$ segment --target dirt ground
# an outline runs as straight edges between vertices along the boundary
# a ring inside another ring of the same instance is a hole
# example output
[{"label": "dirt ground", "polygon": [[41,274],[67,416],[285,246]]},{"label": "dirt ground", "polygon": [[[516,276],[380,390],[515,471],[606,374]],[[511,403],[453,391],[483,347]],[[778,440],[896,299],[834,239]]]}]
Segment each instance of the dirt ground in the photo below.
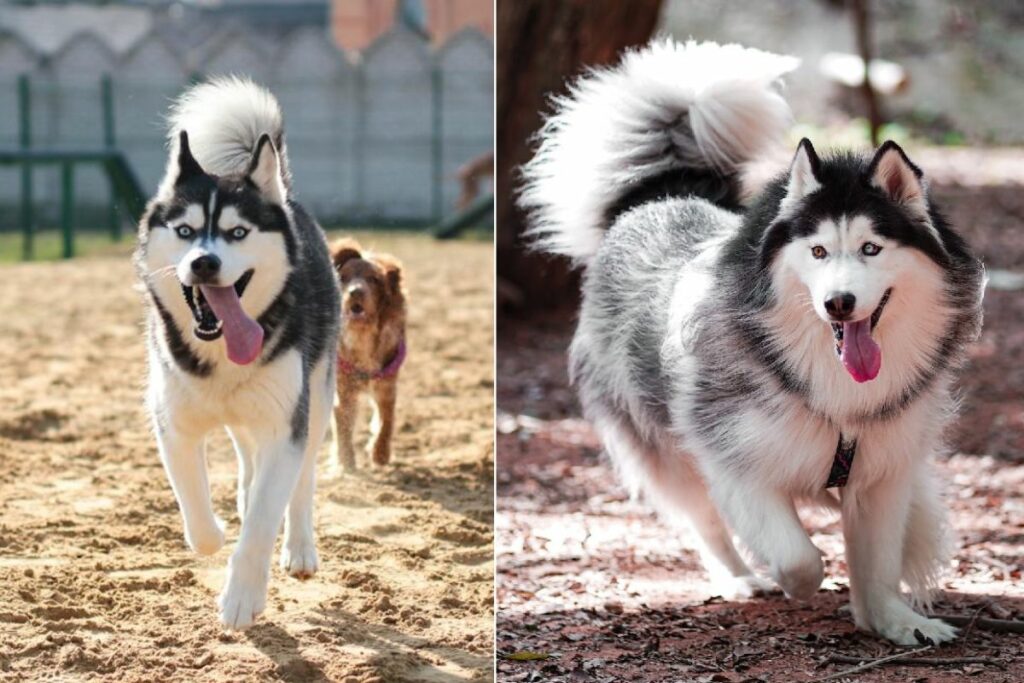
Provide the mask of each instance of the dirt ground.
[{"label": "dirt ground", "polygon": [[381,683],[393,681],[483,681],[493,679],[493,416],[492,247],[486,242],[437,242],[424,237],[378,233],[361,237],[365,245],[394,253],[405,262],[410,296],[409,358],[402,372],[393,465],[318,483],[316,515],[322,570],[304,583],[273,569],[267,610],[252,630],[226,633],[217,622],[215,604],[239,527],[234,503],[235,459],[226,438],[218,434],[209,445],[209,460],[215,508],[228,525],[228,544],[217,555],[204,559],[187,550],[176,504],[159,462],[141,403],[144,369],[140,300],[127,257],[89,258],[65,262],[0,267],[0,680],[211,681],[264,680]]},{"label": "dirt ground", "polygon": [[[856,664],[830,661],[835,656],[872,659],[899,652],[899,648],[854,628],[848,609],[848,583],[839,523],[833,516],[803,516],[814,542],[825,552],[827,579],[814,599],[801,603],[778,596],[731,603],[713,596],[689,534],[659,522],[642,502],[631,501],[617,482],[566,381],[565,355],[574,324],[575,311],[528,315],[511,310],[498,320],[498,520],[496,525],[499,681],[646,682],[677,681],[792,682],[817,680],[852,668]],[[957,225],[984,258],[993,276],[985,303],[985,328],[961,381],[965,399],[960,420],[949,431],[956,453],[939,464],[952,496],[948,499],[959,549],[933,612],[956,615],[965,621],[958,641],[916,656],[959,661],[911,667],[891,664],[831,680],[946,683],[967,680],[1011,683],[1024,680],[1024,633],[995,633],[989,620],[1011,621],[1024,630],[1024,289],[1006,289],[1007,272],[1024,274],[1024,192],[1017,182],[980,186],[960,180],[979,177],[964,162],[989,172],[984,154],[959,158],[960,169],[944,167],[938,153],[928,167],[950,181],[934,190]],[[1015,152],[1017,174],[1024,163],[1024,153]]]}]

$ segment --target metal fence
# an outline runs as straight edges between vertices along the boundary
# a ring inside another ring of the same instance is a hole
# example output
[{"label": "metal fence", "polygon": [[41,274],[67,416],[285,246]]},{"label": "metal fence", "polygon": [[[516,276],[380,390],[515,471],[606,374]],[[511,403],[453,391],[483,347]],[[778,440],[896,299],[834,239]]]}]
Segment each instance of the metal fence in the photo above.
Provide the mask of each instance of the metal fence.
[{"label": "metal fence", "polygon": [[[493,62],[491,40],[476,31],[464,30],[435,51],[415,34],[398,29],[384,35],[354,60],[340,52],[323,31],[304,30],[288,35],[273,45],[249,43],[245,34],[218,43],[198,62],[200,70],[189,69],[184,58],[155,34],[119,56],[92,35],[80,35],[52,57],[41,59],[12,38],[0,36],[0,148],[80,150],[114,147],[124,152],[147,193],[155,189],[166,164],[164,117],[171,99],[195,79],[218,74],[248,75],[271,89],[282,103],[297,196],[325,223],[336,225],[422,225],[435,223],[453,211],[458,190],[457,167],[492,148]],[[75,170],[75,223],[82,227],[106,227],[111,223],[109,181],[99,168],[82,167]],[[34,213],[41,224],[58,219],[63,181],[61,168],[39,166],[31,169]],[[22,209],[24,168],[0,166],[0,230],[18,230]]]}]

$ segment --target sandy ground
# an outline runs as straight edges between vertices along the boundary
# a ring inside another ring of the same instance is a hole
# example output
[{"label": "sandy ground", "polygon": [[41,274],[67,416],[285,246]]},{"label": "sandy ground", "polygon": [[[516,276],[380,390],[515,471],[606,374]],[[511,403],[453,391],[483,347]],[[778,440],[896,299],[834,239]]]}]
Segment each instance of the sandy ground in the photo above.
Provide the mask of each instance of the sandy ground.
[{"label": "sandy ground", "polygon": [[[642,502],[632,501],[619,485],[579,407],[565,373],[565,353],[572,335],[575,311],[508,315],[498,319],[498,420],[497,621],[498,680],[569,682],[808,682],[841,673],[855,665],[829,660],[835,656],[872,659],[901,651],[889,643],[855,629],[848,611],[848,574],[838,520],[830,515],[806,515],[803,521],[826,556],[826,581],[818,595],[803,603],[775,596],[736,603],[716,598],[699,563],[691,533],[660,522]],[[984,334],[974,346],[961,382],[964,396],[962,415],[949,431],[955,454],[938,465],[950,491],[949,504],[958,549],[933,610],[966,619],[959,640],[919,656],[957,661],[913,667],[892,664],[832,680],[948,683],[965,680],[1013,683],[1024,680],[1024,633],[997,633],[986,620],[1009,620],[1024,628],[1024,290],[990,288],[986,295]],[[1016,183],[991,186],[947,185],[936,189],[954,220],[990,267],[1024,274],[1024,194]]]},{"label": "sandy ground", "polygon": [[322,570],[304,583],[273,569],[267,611],[253,629],[243,633],[225,633],[217,622],[214,604],[239,527],[234,502],[235,460],[225,436],[211,439],[209,461],[216,510],[228,523],[228,545],[212,558],[197,557],[186,548],[177,507],[159,462],[141,403],[144,368],[140,304],[127,258],[83,259],[67,263],[0,267],[0,680],[218,681],[255,680],[378,682],[491,680],[493,623],[492,248],[485,242],[438,243],[422,237],[379,234],[362,240],[405,260],[410,297],[410,353],[401,381],[393,465],[318,483],[316,514]]}]

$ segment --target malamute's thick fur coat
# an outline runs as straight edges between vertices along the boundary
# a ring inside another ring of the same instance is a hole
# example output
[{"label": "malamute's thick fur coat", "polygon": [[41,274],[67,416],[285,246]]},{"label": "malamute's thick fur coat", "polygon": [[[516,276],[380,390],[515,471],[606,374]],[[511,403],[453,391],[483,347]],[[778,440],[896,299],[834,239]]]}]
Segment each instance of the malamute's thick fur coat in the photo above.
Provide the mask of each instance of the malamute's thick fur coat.
[{"label": "malamute's thick fur coat", "polygon": [[221,78],[186,91],[172,110],[170,131],[171,149],[166,175],[140,223],[135,261],[147,303],[149,374],[147,401],[161,458],[183,515],[186,540],[192,549],[205,555],[218,551],[225,541],[223,524],[214,514],[207,481],[204,443],[208,432],[225,427],[236,447],[239,469],[237,508],[242,527],[219,602],[221,622],[232,628],[246,628],[264,610],[271,555],[283,517],[286,525],[280,565],[294,576],[311,576],[318,568],[313,522],[315,456],[326,432],[333,401],[339,321],[339,291],[323,232],[310,215],[292,199],[280,109],[272,94],[248,81]]},{"label": "malamute's thick fur coat", "polygon": [[[689,519],[701,540],[703,558],[723,593],[748,596],[766,587],[734,549],[733,532],[785,593],[803,599],[815,594],[824,575],[821,555],[800,524],[795,504],[808,501],[840,508],[849,564],[852,608],[857,624],[902,644],[952,639],[954,628],[916,612],[900,590],[903,582],[917,600],[925,600],[947,556],[943,508],[930,462],[942,448],[941,432],[952,411],[951,382],[965,348],[980,328],[983,270],[960,237],[948,226],[929,199],[922,174],[897,145],[887,142],[871,158],[842,153],[819,158],[808,140],[801,142],[792,165],[745,208],[740,180],[744,165],[785,132],[791,112],[774,87],[796,60],[736,46],[665,42],[626,55],[614,69],[591,72],[576,83],[542,130],[540,148],[526,168],[522,202],[532,213],[532,233],[539,245],[585,266],[582,308],[571,352],[571,373],[585,410],[626,482],[668,516]],[[824,489],[841,440],[855,446],[855,459],[837,498]]]}]

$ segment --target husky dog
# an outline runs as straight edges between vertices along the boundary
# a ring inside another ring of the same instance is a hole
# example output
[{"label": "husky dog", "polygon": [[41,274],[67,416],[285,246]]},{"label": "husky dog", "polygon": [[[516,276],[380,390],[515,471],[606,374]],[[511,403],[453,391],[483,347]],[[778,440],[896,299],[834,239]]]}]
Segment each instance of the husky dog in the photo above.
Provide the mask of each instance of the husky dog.
[{"label": "husky dog", "polygon": [[223,525],[212,509],[204,454],[206,434],[223,426],[236,448],[239,466],[237,509],[242,528],[219,600],[220,619],[228,628],[247,628],[264,609],[271,556],[283,516],[286,534],[279,563],[293,576],[310,577],[319,567],[313,527],[314,459],[325,434],[332,407],[339,326],[339,290],[323,232],[311,216],[292,199],[279,104],[269,92],[247,80],[217,79],[191,88],[173,106],[170,118],[171,152],[165,177],[141,220],[135,261],[147,303],[148,355],[149,370],[147,400],[161,458],[182,513],[187,544],[200,555],[218,552],[225,540]]},{"label": "husky dog", "polygon": [[[532,234],[541,247],[585,266],[580,319],[571,350],[571,372],[584,408],[625,481],[665,515],[689,520],[700,538],[704,562],[723,594],[744,598],[771,586],[755,574],[733,546],[733,532],[787,595],[805,600],[816,592],[823,578],[823,558],[802,527],[795,505],[810,502],[840,509],[850,571],[852,611],[857,625],[902,644],[953,639],[953,627],[915,612],[913,605],[925,602],[948,555],[942,502],[929,461],[942,449],[941,433],[952,412],[951,383],[966,346],[979,332],[984,270],[931,202],[921,172],[895,143],[885,142],[871,158],[842,153],[819,157],[808,140],[801,141],[788,171],[775,178],[746,207],[741,179],[746,164],[786,131],[791,113],[774,86],[797,60],[740,47],[664,41],[627,54],[616,68],[591,72],[575,84],[542,129],[540,149],[526,168],[522,204],[532,212]],[[903,598],[901,581],[910,588],[912,600]]]}]

